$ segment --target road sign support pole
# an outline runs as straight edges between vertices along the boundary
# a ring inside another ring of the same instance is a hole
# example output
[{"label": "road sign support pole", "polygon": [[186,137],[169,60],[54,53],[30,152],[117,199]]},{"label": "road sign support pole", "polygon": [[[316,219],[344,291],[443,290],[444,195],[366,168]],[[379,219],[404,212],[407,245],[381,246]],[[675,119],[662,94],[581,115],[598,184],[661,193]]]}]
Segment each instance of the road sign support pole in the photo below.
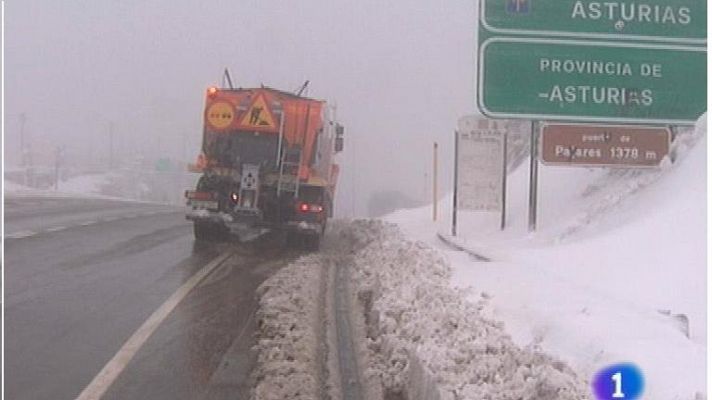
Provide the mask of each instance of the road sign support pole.
[{"label": "road sign support pole", "polygon": [[507,179],[507,142],[508,134],[506,130],[503,135],[503,151],[502,178],[502,190],[501,194],[502,198],[501,211],[501,224],[500,229],[504,231],[506,220],[506,201]]},{"label": "road sign support pole", "polygon": [[530,168],[529,191],[529,208],[528,229],[530,233],[536,230],[537,222],[537,196],[538,174],[538,131],[539,125],[537,121],[532,121],[531,126],[530,149]]},{"label": "road sign support pole", "polygon": [[[670,131],[669,140],[669,145],[671,149],[672,147],[672,143],[674,143],[676,139],[677,133],[678,133],[674,125],[668,125],[669,133]],[[677,157],[677,151],[670,151],[669,154],[670,161],[675,164],[675,160]]]},{"label": "road sign support pole", "polygon": [[454,149],[454,165],[453,198],[452,223],[452,236],[455,237],[457,230],[457,211],[458,177],[458,153],[459,135],[457,130],[454,131],[455,136]]},{"label": "road sign support pole", "polygon": [[437,159],[438,145],[436,141],[433,144],[433,222],[437,221],[437,203],[438,199],[437,180],[437,165],[438,161]]}]

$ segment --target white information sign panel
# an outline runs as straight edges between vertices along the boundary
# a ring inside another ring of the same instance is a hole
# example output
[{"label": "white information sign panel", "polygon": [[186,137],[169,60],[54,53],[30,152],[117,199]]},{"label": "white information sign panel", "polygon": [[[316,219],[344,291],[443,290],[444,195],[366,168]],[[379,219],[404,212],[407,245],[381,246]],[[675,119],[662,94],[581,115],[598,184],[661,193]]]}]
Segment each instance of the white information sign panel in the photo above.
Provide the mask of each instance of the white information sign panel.
[{"label": "white information sign panel", "polygon": [[505,149],[506,131],[497,126],[497,122],[482,117],[472,116],[465,116],[458,121],[457,166],[457,209],[462,210],[485,211],[502,211],[503,207],[504,153]]}]

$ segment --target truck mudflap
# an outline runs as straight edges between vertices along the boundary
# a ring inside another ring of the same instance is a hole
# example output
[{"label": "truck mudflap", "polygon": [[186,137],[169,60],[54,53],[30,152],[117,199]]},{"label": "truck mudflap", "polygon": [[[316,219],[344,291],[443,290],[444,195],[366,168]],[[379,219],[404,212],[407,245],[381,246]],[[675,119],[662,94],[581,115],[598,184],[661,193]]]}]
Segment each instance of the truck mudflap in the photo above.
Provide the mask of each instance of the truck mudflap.
[{"label": "truck mudflap", "polygon": [[235,216],[224,212],[201,209],[189,209],[186,214],[186,219],[193,221],[196,224],[204,226],[210,225],[224,229],[226,233],[232,235],[242,242],[249,241],[268,233],[271,229],[265,224],[260,222],[261,216],[257,215],[253,212],[242,212]]},{"label": "truck mudflap", "polygon": [[321,235],[323,231],[323,227],[322,224],[316,222],[298,221],[289,221],[285,224],[288,231],[308,234]]},{"label": "truck mudflap", "polygon": [[319,250],[324,228],[322,224],[314,222],[302,221],[289,221],[284,225],[286,236],[286,245],[289,247],[293,247],[308,251],[317,251]]}]

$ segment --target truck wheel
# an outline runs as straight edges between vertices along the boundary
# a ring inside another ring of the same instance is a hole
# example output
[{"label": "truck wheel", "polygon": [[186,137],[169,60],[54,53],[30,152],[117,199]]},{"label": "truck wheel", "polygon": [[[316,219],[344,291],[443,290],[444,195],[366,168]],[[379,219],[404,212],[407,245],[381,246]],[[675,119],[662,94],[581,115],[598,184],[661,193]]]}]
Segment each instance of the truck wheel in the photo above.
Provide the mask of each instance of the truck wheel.
[{"label": "truck wheel", "polygon": [[319,235],[309,234],[311,235],[304,235],[302,239],[303,239],[303,241],[304,249],[308,251],[318,251],[320,246],[320,242],[321,236]]},{"label": "truck wheel", "polygon": [[227,229],[224,227],[216,224],[208,223],[202,223],[194,222],[194,236],[197,241],[222,241],[227,239],[228,235]]},{"label": "truck wheel", "polygon": [[291,232],[286,232],[285,237],[285,246],[290,249],[295,249],[299,247],[301,237],[297,233]]}]

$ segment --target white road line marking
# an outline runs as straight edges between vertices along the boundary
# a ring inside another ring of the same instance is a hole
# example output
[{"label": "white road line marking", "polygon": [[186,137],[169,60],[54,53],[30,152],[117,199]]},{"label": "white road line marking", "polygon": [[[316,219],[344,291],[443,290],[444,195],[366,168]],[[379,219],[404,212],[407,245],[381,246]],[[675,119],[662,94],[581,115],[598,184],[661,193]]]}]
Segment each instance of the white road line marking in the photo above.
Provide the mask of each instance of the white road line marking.
[{"label": "white road line marking", "polygon": [[50,232],[55,232],[67,229],[67,227],[65,226],[58,226],[56,227],[48,228],[43,232],[52,233]]},{"label": "white road line marking", "polygon": [[8,234],[7,233],[5,237],[8,239],[18,239],[30,237],[36,235],[38,232],[27,230],[23,231],[21,231],[13,233]]},{"label": "white road line marking", "polygon": [[101,398],[142,346],[182,299],[200,282],[217,267],[233,255],[233,251],[228,251],[210,262],[197,272],[171,295],[139,328],[124,344],[114,356],[103,368],[75,400],[97,400]]},{"label": "white road line marking", "polygon": [[96,220],[88,220],[90,221],[85,221],[78,224],[77,226],[87,226],[95,224],[99,221]]}]

